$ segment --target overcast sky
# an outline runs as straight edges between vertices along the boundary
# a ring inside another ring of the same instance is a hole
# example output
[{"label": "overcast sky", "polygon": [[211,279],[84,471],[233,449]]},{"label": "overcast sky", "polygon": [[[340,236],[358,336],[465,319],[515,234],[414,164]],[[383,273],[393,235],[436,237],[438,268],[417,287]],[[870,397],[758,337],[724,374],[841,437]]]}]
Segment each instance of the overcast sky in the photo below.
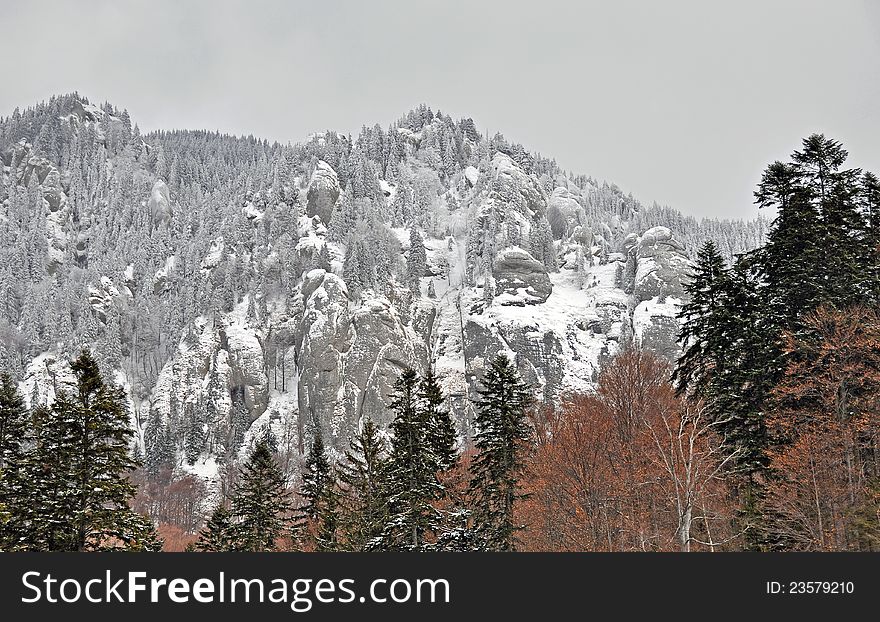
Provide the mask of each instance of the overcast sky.
[{"label": "overcast sky", "polygon": [[422,101],[455,117],[472,116],[482,130],[497,132],[556,159],[562,167],[612,181],[644,201],[658,201],[698,216],[752,217],[751,193],[765,163],[788,155],[806,134],[819,130],[844,142],[853,164],[880,171],[880,3],[871,0],[645,1],[364,1],[96,1],[59,2],[0,0],[0,116],[58,93],[74,91],[127,109],[142,129],[205,128],[295,142],[314,131],[331,128],[355,134],[363,123],[385,126]]}]

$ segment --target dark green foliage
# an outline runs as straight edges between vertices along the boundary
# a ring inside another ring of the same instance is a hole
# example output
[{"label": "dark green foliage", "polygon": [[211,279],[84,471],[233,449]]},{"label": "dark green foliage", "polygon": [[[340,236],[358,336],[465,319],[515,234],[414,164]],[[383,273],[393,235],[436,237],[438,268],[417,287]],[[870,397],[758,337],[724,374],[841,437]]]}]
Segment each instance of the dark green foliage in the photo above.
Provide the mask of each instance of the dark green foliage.
[{"label": "dark green foliage", "polygon": [[198,540],[194,546],[195,550],[206,552],[218,552],[235,550],[237,546],[234,516],[225,505],[221,502],[212,513],[204,528],[200,531]]},{"label": "dark green foliage", "polygon": [[418,396],[419,378],[412,369],[406,369],[395,383],[390,408],[395,415],[390,427],[393,435],[388,465],[388,489],[389,516],[382,536],[382,548],[394,550],[421,550],[425,548],[426,536],[437,530],[440,518],[439,513],[432,503],[442,495],[442,488],[436,478],[437,462],[430,448],[428,425],[424,410],[420,408]]},{"label": "dark green foliage", "polygon": [[[877,188],[876,177],[854,169],[843,169],[848,154],[839,143],[816,133],[803,141],[802,149],[793,153],[789,163],[775,162],[768,166],[754,195],[758,206],[778,211],[763,247],[739,257],[731,269],[724,267],[719,254],[708,245],[701,250],[687,290],[691,300],[682,307],[683,328],[680,336],[684,351],[674,374],[678,390],[704,402],[734,459],[731,463],[743,474],[741,492],[745,501],[744,518],[753,525],[760,517],[769,443],[765,421],[772,393],[794,356],[783,347],[784,335],[804,333],[803,317],[821,305],[842,310],[855,305],[874,307],[880,300],[880,259],[877,252],[876,222]],[[760,532],[751,530],[752,546],[762,546]]]},{"label": "dark green foliage", "polygon": [[6,504],[14,515],[10,525],[15,532],[10,548],[33,550],[60,550],[75,551],[125,548],[131,550],[155,550],[162,547],[150,522],[131,510],[127,504],[135,492],[128,475],[137,465],[129,453],[132,438],[125,398],[121,389],[105,384],[90,353],[84,350],[71,366],[77,381],[75,390],[69,393],[61,391],[51,409],[39,408],[33,412],[34,445],[22,459],[21,478]]},{"label": "dark green foliage", "polygon": [[205,443],[205,438],[204,423],[199,416],[199,410],[193,408],[188,403],[184,410],[184,422],[185,426],[184,437],[184,451],[186,459],[189,464],[194,464],[203,451]]},{"label": "dark green foliage", "polygon": [[4,373],[0,377],[0,474],[5,469],[17,463],[21,458],[28,425],[27,413],[22,396],[18,392],[16,385],[10,376]]},{"label": "dark green foliage", "polygon": [[307,519],[317,519],[321,509],[321,504],[328,490],[333,484],[333,480],[330,463],[327,455],[320,427],[316,424],[311,446],[305,462],[300,493],[305,503],[300,510]]},{"label": "dark green foliage", "polygon": [[425,421],[427,429],[426,438],[429,450],[435,460],[434,471],[447,471],[457,463],[456,438],[456,430],[450,411],[444,407],[445,399],[433,370],[429,367],[424,377],[420,380],[418,392],[419,405],[422,417]]},{"label": "dark green foliage", "polygon": [[320,426],[315,424],[313,441],[305,462],[300,493],[306,503],[300,508],[302,518],[315,524],[315,544],[319,550],[333,551],[338,549],[338,532],[340,520],[339,500],[336,488],[336,478],[324,445]]},{"label": "dark green foliage", "polygon": [[158,475],[163,466],[171,465],[174,455],[174,442],[167,424],[158,410],[152,410],[149,416],[144,430],[145,466],[147,473],[152,476]]},{"label": "dark green foliage", "polygon": [[261,440],[256,444],[242,470],[232,496],[232,506],[236,519],[234,530],[235,545],[236,550],[253,551],[270,551],[276,549],[279,541],[287,532],[291,524],[291,512],[292,506],[282,473],[273,456],[266,442]]},{"label": "dark green foliage", "polygon": [[727,352],[721,345],[726,339],[725,325],[728,319],[724,317],[728,310],[725,293],[728,289],[726,281],[729,277],[725,263],[713,242],[709,240],[699,251],[696,263],[684,287],[689,299],[682,307],[678,317],[681,322],[679,340],[685,347],[673,377],[677,390],[682,393],[686,389],[699,393],[704,393],[714,370],[724,367],[724,356]]},{"label": "dark green foliage", "polygon": [[28,505],[28,501],[21,493],[27,484],[23,472],[24,443],[28,429],[28,414],[23,400],[10,376],[3,374],[0,378],[0,550],[8,550],[15,543],[17,522],[14,518],[22,512],[22,504]]},{"label": "dark green foliage", "polygon": [[514,504],[524,496],[519,489],[519,482],[524,469],[524,460],[529,442],[532,438],[532,430],[527,420],[526,411],[533,399],[529,388],[522,382],[516,369],[507,356],[502,354],[494,359],[485,373],[477,402],[475,445],[478,451],[471,465],[471,490],[473,505],[475,538],[480,549],[504,551],[515,550],[516,534],[522,527],[514,523],[513,512]]},{"label": "dark green foliage", "polygon": [[334,482],[325,489],[319,508],[316,541],[318,551],[330,552],[340,550],[339,533],[341,517],[340,512],[340,495]]},{"label": "dark green foliage", "polygon": [[342,538],[348,550],[360,551],[367,550],[376,543],[382,533],[388,514],[386,483],[387,470],[386,465],[386,448],[378,427],[371,418],[367,417],[363,422],[361,429],[349,442],[349,449],[345,453],[345,457],[338,469],[338,479],[343,492],[340,522]]}]

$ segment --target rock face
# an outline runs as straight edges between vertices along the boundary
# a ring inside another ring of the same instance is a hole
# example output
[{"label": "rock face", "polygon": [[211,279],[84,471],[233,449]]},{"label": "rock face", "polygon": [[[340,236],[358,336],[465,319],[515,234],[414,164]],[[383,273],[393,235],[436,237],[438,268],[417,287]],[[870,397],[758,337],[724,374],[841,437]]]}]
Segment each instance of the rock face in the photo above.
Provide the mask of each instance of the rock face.
[{"label": "rock face", "polygon": [[342,440],[355,430],[361,417],[368,413],[382,425],[390,424],[391,416],[387,408],[394,383],[404,369],[411,368],[423,372],[427,365],[427,351],[424,343],[405,325],[392,305],[384,298],[375,298],[367,301],[352,314],[352,321],[355,337],[345,362],[345,387],[349,397],[346,410],[345,433]]},{"label": "rock face", "polygon": [[635,336],[642,346],[672,360],[680,354],[677,338],[679,327],[677,316],[679,304],[685,296],[682,281],[689,268],[689,262],[682,247],[674,240],[671,231],[665,227],[655,227],[648,230],[640,237],[627,239],[626,281],[625,288],[635,299],[636,306],[633,311],[633,328]]},{"label": "rock face", "polygon": [[309,182],[307,192],[307,215],[311,217],[318,216],[324,225],[328,225],[331,219],[333,208],[339,196],[341,191],[336,173],[330,165],[323,161],[319,160]]},{"label": "rock face", "polygon": [[[9,162],[10,167],[9,175],[25,188],[32,182],[39,184],[45,218],[46,253],[45,268],[50,275],[54,275],[59,267],[63,265],[66,259],[69,241],[66,232],[71,213],[65,188],[69,189],[69,180],[47,159],[39,155],[35,155],[31,144],[25,140],[21,140],[5,153],[0,153],[4,163]],[[2,171],[0,171],[0,180],[2,180]]]},{"label": "rock face", "polygon": [[413,329],[405,325],[390,302],[383,297],[368,299],[350,313],[347,288],[339,277],[319,269],[308,274],[301,290],[304,302],[304,309],[296,334],[296,348],[298,353],[300,426],[307,431],[319,424],[326,442],[340,450],[345,449],[351,434],[357,430],[361,418],[367,414],[383,425],[391,422],[386,406],[394,383],[405,368],[424,370],[427,363],[427,349]]},{"label": "rock face", "polygon": [[303,311],[296,330],[295,340],[298,374],[298,405],[301,431],[320,424],[329,437],[333,427],[338,425],[344,418],[345,407],[344,402],[345,394],[343,384],[345,354],[350,350],[353,337],[349,307],[348,291],[342,279],[317,268],[306,275],[301,290]]},{"label": "rock face", "polygon": [[552,292],[552,285],[546,267],[527,252],[520,248],[513,247],[506,249],[499,254],[493,266],[493,274],[496,284],[496,297],[501,304],[517,306],[539,304],[545,302]]},{"label": "rock face", "polygon": [[536,180],[527,174],[506,154],[499,152],[492,158],[491,165],[493,178],[491,184],[490,197],[495,199],[516,210],[524,216],[531,217],[538,215],[543,215],[546,209],[546,202],[542,191]]},{"label": "rock face", "polygon": [[167,223],[171,218],[171,206],[169,189],[163,180],[157,180],[153,185],[150,194],[148,205],[153,222],[157,225]]},{"label": "rock face", "polygon": [[582,208],[578,202],[577,198],[567,187],[555,187],[548,200],[547,214],[555,239],[561,239],[575,228],[579,224]]},{"label": "rock face", "polygon": [[[381,192],[362,202],[371,230],[401,244],[383,242],[383,265],[352,271],[350,239],[331,224],[342,190],[335,169],[320,159],[310,170],[313,153],[339,154],[333,151],[311,151],[270,185],[256,179],[251,190],[234,190],[229,210],[200,232],[195,244],[172,243],[152,257],[124,257],[111,267],[88,258],[101,252],[100,210],[108,206],[76,203],[78,223],[72,227],[71,177],[34,152],[26,141],[0,149],[4,165],[0,181],[36,179],[41,189],[29,197],[45,215],[48,271],[74,262],[87,277],[85,299],[101,330],[132,321],[144,296],[150,313],[183,300],[194,311],[181,321],[178,344],[160,340],[160,354],[142,356],[144,372],[123,366],[133,377],[115,371],[131,399],[135,425],[142,439],[156,419],[175,433],[176,467],[202,475],[218,473],[217,458],[228,457],[230,437],[241,442],[242,411],[250,424],[247,439],[255,439],[269,427],[302,453],[317,428],[337,455],[367,415],[386,427],[393,415],[388,408],[392,387],[402,370],[434,368],[463,437],[474,433],[472,404],[489,360],[502,353],[510,356],[540,403],[555,404],[569,395],[592,391],[604,362],[633,341],[668,358],[677,357],[678,310],[684,296],[682,279],[690,267],[685,252],[667,227],[639,230],[633,200],[615,188],[568,176],[543,161],[498,142],[486,143],[477,135],[452,158],[436,150],[440,125],[420,132],[398,126],[399,169],[370,166]],[[137,169],[144,187],[136,206],[153,225],[176,224],[162,230],[173,234],[187,205],[182,192],[173,207],[168,186],[149,169]],[[66,380],[62,355],[46,351],[28,365],[23,394],[49,401]],[[425,244],[426,269],[419,280],[408,275],[406,250],[412,225],[418,228]],[[205,434],[205,447],[195,464],[182,459],[194,412],[205,418],[194,426]],[[78,105],[71,113],[74,123],[94,124],[106,114],[100,108]],[[161,369],[145,368],[155,358]],[[343,274],[358,286],[347,287]],[[110,166],[109,179],[121,168]]]},{"label": "rock face", "polygon": [[633,294],[640,302],[656,297],[662,300],[670,296],[679,298],[683,295],[682,278],[687,272],[689,263],[683,248],[673,238],[672,233],[667,227],[655,227],[648,230],[636,240],[629,237],[627,255],[627,272],[632,277],[627,283],[627,291]]},{"label": "rock face", "polygon": [[[194,411],[213,414],[214,419],[206,421],[207,427],[206,452],[217,456],[229,442],[229,431],[232,426],[233,397],[242,400],[248,414],[249,423],[258,418],[266,409],[269,399],[269,383],[265,372],[263,351],[255,332],[245,317],[246,302],[215,323],[204,318],[198,321],[187,338],[180,346],[175,356],[164,365],[152,390],[136,407],[144,425],[148,413],[157,413],[173,427],[185,425],[186,413]],[[132,393],[137,395],[142,389],[133,386]]]}]

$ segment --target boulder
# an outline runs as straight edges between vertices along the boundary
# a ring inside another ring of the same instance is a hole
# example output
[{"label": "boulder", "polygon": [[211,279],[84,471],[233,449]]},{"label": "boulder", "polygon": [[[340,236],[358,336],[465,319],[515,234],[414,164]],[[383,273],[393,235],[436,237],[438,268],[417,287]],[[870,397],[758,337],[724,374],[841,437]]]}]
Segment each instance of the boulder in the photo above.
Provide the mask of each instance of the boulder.
[{"label": "boulder", "polygon": [[495,294],[501,304],[520,306],[531,304],[539,304],[545,302],[552,292],[552,284],[544,264],[535,259],[529,252],[517,247],[513,247],[503,250],[497,257],[493,266],[493,275],[496,287]]}]

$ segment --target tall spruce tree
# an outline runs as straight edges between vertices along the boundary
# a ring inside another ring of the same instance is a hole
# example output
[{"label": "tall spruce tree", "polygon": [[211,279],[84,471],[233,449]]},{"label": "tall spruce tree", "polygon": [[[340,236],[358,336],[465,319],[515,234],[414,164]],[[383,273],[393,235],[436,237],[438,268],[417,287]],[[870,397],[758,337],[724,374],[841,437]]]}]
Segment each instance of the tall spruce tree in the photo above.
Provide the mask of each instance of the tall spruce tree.
[{"label": "tall spruce tree", "polygon": [[425,275],[427,260],[425,245],[417,229],[413,226],[410,230],[410,247],[407,259],[407,275],[409,286],[413,291],[418,292],[420,285],[420,279]]},{"label": "tall spruce tree", "polygon": [[700,248],[695,265],[684,288],[688,297],[686,303],[682,305],[678,316],[681,326],[678,338],[684,349],[673,375],[673,380],[679,393],[691,392],[700,395],[705,395],[712,371],[723,366],[723,358],[726,352],[725,346],[726,334],[720,327],[727,323],[722,316],[728,312],[724,295],[725,281],[728,277],[725,262],[711,239]]},{"label": "tall spruce tree", "polygon": [[343,461],[339,466],[338,477],[343,493],[341,504],[340,531],[345,546],[348,550],[363,551],[378,546],[388,513],[388,504],[386,496],[386,447],[378,427],[372,419],[368,417],[363,420],[361,428],[351,439]]},{"label": "tall spruce tree", "polygon": [[443,493],[436,476],[436,460],[431,450],[427,420],[418,400],[418,375],[411,369],[405,369],[395,383],[390,408],[395,415],[390,427],[393,435],[388,465],[388,489],[389,513],[382,537],[382,548],[394,550],[423,550],[426,546],[426,536],[435,532],[439,523],[439,513],[432,503]]},{"label": "tall spruce tree", "polygon": [[326,487],[321,500],[317,523],[317,531],[315,539],[318,551],[327,552],[337,551],[341,549],[339,538],[340,526],[340,495],[334,478]]},{"label": "tall spruce tree", "polygon": [[232,497],[232,506],[236,519],[234,531],[237,550],[252,551],[271,551],[277,548],[279,539],[287,533],[291,523],[291,512],[292,506],[281,469],[276,462],[265,440],[260,440],[254,447],[241,471],[240,478],[235,487]]},{"label": "tall spruce tree", "polygon": [[34,445],[23,458],[23,479],[15,494],[20,498],[9,504],[14,508],[12,522],[18,535],[12,548],[28,550],[73,551],[113,549],[158,550],[161,544],[151,523],[127,506],[135,490],[127,474],[138,465],[129,453],[132,435],[122,390],[108,385],[102,379],[96,362],[87,350],[70,364],[77,381],[73,392],[60,391],[51,408],[39,407],[33,410]]},{"label": "tall spruce tree", "polygon": [[23,398],[18,391],[16,384],[9,375],[4,373],[0,377],[0,475],[5,470],[15,466],[20,461],[23,451],[23,443],[26,437],[28,424],[27,413]]},{"label": "tall spruce tree", "polygon": [[220,552],[236,550],[237,544],[236,532],[233,515],[222,501],[212,513],[204,528],[200,530],[198,539],[194,546],[195,550],[206,552]]},{"label": "tall spruce tree", "polygon": [[7,507],[10,517],[7,527],[14,540],[9,545],[11,550],[50,551],[74,551],[74,529],[72,520],[74,495],[72,478],[68,472],[70,444],[67,429],[56,420],[51,410],[43,406],[32,408],[33,446],[26,454],[21,471],[22,475],[15,488],[15,493],[7,496]]},{"label": "tall spruce tree", "polygon": [[526,496],[520,490],[520,480],[523,474],[525,454],[533,433],[526,417],[526,410],[532,401],[532,396],[527,385],[521,379],[514,365],[506,355],[502,354],[494,359],[485,373],[477,402],[475,445],[478,451],[471,464],[471,481],[470,488],[473,500],[474,535],[479,547],[486,550],[513,551],[517,543],[516,532],[524,528],[514,522],[513,512],[515,503]]},{"label": "tall spruce tree", "polygon": [[[102,378],[97,363],[87,350],[70,364],[76,379],[76,388],[72,393],[60,392],[50,411],[48,420],[43,427],[46,443],[43,449],[56,452],[60,460],[59,471],[53,474],[41,469],[43,477],[58,495],[59,507],[48,508],[51,517],[55,510],[61,510],[49,521],[66,525],[68,532],[63,547],[70,550],[94,550],[110,548],[149,549],[158,547],[158,542],[151,524],[130,509],[127,502],[134,496],[134,487],[127,474],[138,466],[129,453],[133,433],[130,427],[125,395],[121,388],[107,385]],[[46,435],[48,429],[56,430]]]},{"label": "tall spruce tree", "polygon": [[328,488],[332,486],[333,481],[331,465],[324,444],[320,425],[315,422],[313,440],[306,458],[304,468],[300,493],[304,501],[300,510],[305,518],[313,520],[317,519],[321,511],[322,503],[326,497]]},{"label": "tall spruce tree", "polygon": [[456,438],[455,426],[450,411],[444,407],[445,398],[433,369],[429,366],[428,370],[419,383],[418,393],[419,407],[426,426],[428,448],[432,454],[435,461],[434,470],[439,472],[451,469],[457,463]]},{"label": "tall spruce tree", "polygon": [[[772,392],[793,360],[782,344],[784,334],[801,335],[805,329],[804,317],[822,304],[835,308],[877,304],[880,279],[876,242],[871,237],[872,204],[865,191],[871,180],[856,169],[843,169],[848,154],[838,142],[817,134],[807,137],[788,163],[776,162],[768,166],[754,195],[758,206],[777,210],[764,247],[738,257],[734,267],[716,279],[718,258],[702,251],[689,290],[692,299],[682,309],[684,325],[681,335],[685,351],[675,372],[678,387],[705,402],[729,450],[737,453],[731,464],[746,476],[742,489],[745,500],[744,516],[754,527],[759,526],[769,446],[766,422]],[[764,547],[760,528],[752,528],[748,536],[752,547]]]},{"label": "tall spruce tree", "polygon": [[861,193],[862,209],[867,222],[867,234],[868,242],[876,251],[880,241],[880,179],[872,172],[868,171],[863,174],[862,180]]}]

